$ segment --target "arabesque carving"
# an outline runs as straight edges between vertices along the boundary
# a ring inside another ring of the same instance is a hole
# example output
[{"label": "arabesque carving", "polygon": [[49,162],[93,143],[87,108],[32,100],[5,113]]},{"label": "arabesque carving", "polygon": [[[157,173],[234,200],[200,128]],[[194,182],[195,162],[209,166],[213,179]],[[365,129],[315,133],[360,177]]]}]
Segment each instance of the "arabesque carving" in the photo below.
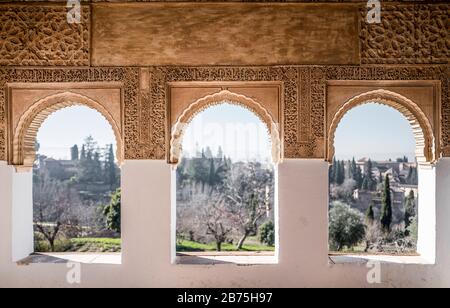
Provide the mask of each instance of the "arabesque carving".
[{"label": "arabesque carving", "polygon": [[188,125],[197,114],[212,106],[224,103],[229,103],[238,105],[251,111],[256,114],[265,125],[270,136],[272,147],[272,160],[275,165],[280,162],[282,158],[280,131],[278,125],[267,110],[260,104],[254,100],[245,96],[233,93],[227,90],[222,91],[205,97],[198,100],[190,105],[184,111],[177,120],[172,129],[169,153],[169,162],[173,164],[177,164],[181,158],[182,152],[182,141],[184,133]]},{"label": "arabesque carving", "polygon": [[350,109],[368,103],[376,103],[386,105],[391,107],[402,113],[409,122],[412,128],[416,143],[416,158],[419,163],[433,163],[439,158],[435,151],[433,129],[429,121],[426,116],[417,104],[399,94],[389,91],[380,89],[361,94],[354,97],[345,103],[334,116],[331,122],[328,132],[327,160],[331,163],[334,156],[334,140],[337,127],[344,116]]},{"label": "arabesque carving", "polygon": [[67,10],[65,6],[59,5],[0,5],[0,66],[89,66],[90,7],[82,6],[81,17],[81,23],[68,24],[67,19]]},{"label": "arabesque carving", "polygon": [[[440,81],[441,93],[441,138],[436,135],[436,142],[440,142],[443,156],[450,156],[450,65],[430,65],[426,66],[393,66],[389,67],[371,66],[290,66],[264,67],[147,67],[149,74],[145,89],[141,89],[139,80],[140,68],[90,68],[16,69],[0,68],[0,90],[5,88],[8,82],[32,82],[37,83],[118,81],[123,83],[124,107],[124,125],[123,130],[125,159],[167,159],[166,150],[167,131],[166,127],[167,97],[167,86],[168,82],[195,81],[278,81],[283,83],[284,113],[283,146],[284,158],[326,158],[325,124],[326,80],[435,80]],[[4,89],[0,94],[0,160],[6,160],[6,94]]]},{"label": "arabesque carving", "polygon": [[392,4],[382,5],[381,24],[370,24],[366,22],[367,8],[362,9],[360,21],[361,29],[360,33],[361,49],[361,62],[364,64],[422,64],[449,63],[450,59],[450,24],[449,20],[450,10],[450,4],[425,4]]},{"label": "arabesque carving", "polygon": [[131,68],[89,68],[67,69],[60,68],[48,69],[4,69],[0,68],[0,101],[0,160],[9,160],[6,155],[7,151],[6,147],[7,143],[6,91],[8,83],[57,83],[68,82],[72,83],[81,82],[120,82],[123,86],[124,121],[122,129],[123,141],[124,139],[123,155],[124,159],[142,159],[146,157],[142,149],[142,144],[140,138],[140,115],[141,111],[139,97],[139,70]]},{"label": "arabesque carving", "polygon": [[120,123],[117,123],[107,109],[97,102],[85,96],[79,94],[68,92],[64,92],[47,97],[40,100],[33,104],[22,116],[19,121],[18,126],[13,137],[12,143],[13,147],[9,163],[19,169],[30,170],[33,166],[35,159],[35,151],[36,137],[39,129],[42,124],[52,113],[64,108],[73,106],[82,105],[93,109],[99,112],[109,123],[114,132],[116,139],[117,151],[116,156],[120,165],[123,161],[123,140],[120,128]]}]

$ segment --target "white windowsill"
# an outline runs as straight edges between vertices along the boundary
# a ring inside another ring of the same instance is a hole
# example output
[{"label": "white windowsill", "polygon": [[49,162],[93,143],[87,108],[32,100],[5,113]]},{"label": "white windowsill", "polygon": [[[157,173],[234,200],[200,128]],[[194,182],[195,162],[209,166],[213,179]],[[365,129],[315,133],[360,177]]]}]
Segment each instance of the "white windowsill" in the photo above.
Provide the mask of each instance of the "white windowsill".
[{"label": "white windowsill", "polygon": [[71,262],[85,264],[99,264],[122,265],[122,260],[121,253],[36,253],[16,263],[19,265],[42,264],[63,264]]},{"label": "white windowsill", "polygon": [[424,258],[420,256],[405,256],[383,255],[329,255],[329,265],[350,264],[364,265],[370,262],[378,262],[388,264],[418,265],[434,265],[435,263],[431,262]]}]

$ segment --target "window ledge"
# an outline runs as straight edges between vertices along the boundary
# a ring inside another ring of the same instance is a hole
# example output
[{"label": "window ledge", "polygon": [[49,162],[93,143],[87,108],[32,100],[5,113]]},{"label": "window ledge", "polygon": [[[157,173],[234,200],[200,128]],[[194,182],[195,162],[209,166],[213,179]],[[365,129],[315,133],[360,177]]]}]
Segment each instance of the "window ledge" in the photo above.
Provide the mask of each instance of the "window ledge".
[{"label": "window ledge", "polygon": [[219,265],[230,264],[246,266],[255,265],[274,265],[278,264],[278,260],[274,253],[224,253],[178,253],[176,259],[176,264],[181,265]]},{"label": "window ledge", "polygon": [[121,265],[122,261],[121,253],[35,253],[24,259],[16,263],[22,266],[26,265],[35,264],[63,264],[71,262],[75,263],[88,264],[102,264]]},{"label": "window ledge", "polygon": [[344,264],[351,264],[364,265],[370,262],[378,262],[388,264],[418,265],[434,265],[435,263],[431,262],[424,258],[420,256],[405,256],[383,255],[329,255],[329,264],[333,265]]}]

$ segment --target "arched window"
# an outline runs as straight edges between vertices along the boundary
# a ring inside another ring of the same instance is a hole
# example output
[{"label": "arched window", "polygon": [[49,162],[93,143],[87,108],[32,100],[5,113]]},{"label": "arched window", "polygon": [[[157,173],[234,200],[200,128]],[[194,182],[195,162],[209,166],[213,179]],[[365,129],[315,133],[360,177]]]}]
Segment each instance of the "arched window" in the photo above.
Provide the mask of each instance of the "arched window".
[{"label": "arched window", "polygon": [[[407,113],[405,108],[400,109],[394,104],[375,101],[361,101],[345,111],[340,117],[335,130],[329,133],[333,136],[333,157],[329,172],[330,195],[329,214],[329,248],[331,253],[367,254],[405,256],[417,255],[430,256],[434,255],[433,248],[425,241],[434,242],[432,225],[426,212],[433,212],[433,202],[424,202],[433,189],[419,181],[419,174],[425,174],[434,168],[426,160],[428,156],[425,143],[433,137],[425,136],[424,131],[412,113]],[[422,221],[420,216],[426,216]]]},{"label": "arched window", "polygon": [[263,263],[267,260],[254,260],[261,256],[267,258],[274,257],[276,242],[276,189],[275,185],[276,167],[273,162],[271,139],[267,125],[255,113],[239,104],[227,101],[223,101],[204,109],[195,115],[183,130],[181,149],[181,157],[176,168],[176,250],[179,255],[178,260],[183,264],[182,255],[196,256],[200,254],[214,256],[216,261],[243,262],[236,259],[245,255],[246,259],[245,263]]},{"label": "arched window", "polygon": [[47,117],[39,128],[36,141],[36,159],[33,169],[33,215],[35,252],[85,252],[93,253],[114,252],[121,252],[120,233],[120,171],[116,155],[117,143],[113,129],[107,120],[95,110],[82,105],[59,110]]}]

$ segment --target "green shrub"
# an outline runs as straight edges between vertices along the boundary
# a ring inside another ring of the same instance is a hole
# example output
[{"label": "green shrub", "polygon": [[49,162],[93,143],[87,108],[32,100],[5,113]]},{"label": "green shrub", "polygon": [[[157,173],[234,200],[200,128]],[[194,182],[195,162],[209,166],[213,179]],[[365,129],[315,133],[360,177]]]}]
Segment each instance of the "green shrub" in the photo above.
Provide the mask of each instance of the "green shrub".
[{"label": "green shrub", "polygon": [[106,219],[106,225],[108,229],[119,233],[121,232],[121,191],[119,187],[112,195],[111,201],[109,205],[106,206],[104,210],[104,214]]},{"label": "green shrub", "polygon": [[408,234],[411,239],[413,242],[417,243],[418,237],[418,217],[416,216],[410,218],[410,223],[408,227],[407,228]]},{"label": "green shrub", "polygon": [[352,209],[349,205],[337,201],[332,203],[330,213],[329,233],[330,243],[330,248],[333,250],[341,251],[344,247],[351,248],[361,242],[365,237],[366,232],[363,215],[359,211]]},{"label": "green shrub", "polygon": [[269,246],[274,246],[275,242],[275,231],[274,224],[272,221],[268,221],[259,227],[259,238],[260,242]]}]

